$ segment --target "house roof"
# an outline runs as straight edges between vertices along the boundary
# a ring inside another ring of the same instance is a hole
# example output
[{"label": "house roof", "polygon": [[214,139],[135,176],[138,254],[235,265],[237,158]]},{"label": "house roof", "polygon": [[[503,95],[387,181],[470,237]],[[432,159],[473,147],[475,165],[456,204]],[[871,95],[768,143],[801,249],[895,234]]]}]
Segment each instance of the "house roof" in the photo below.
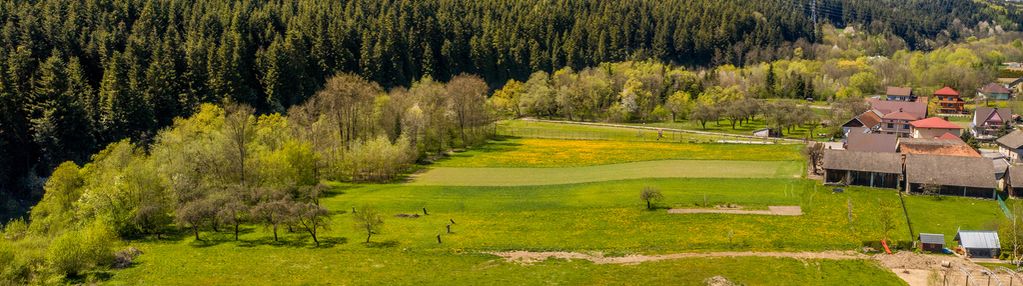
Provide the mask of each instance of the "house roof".
[{"label": "house roof", "polygon": [[979,153],[970,146],[961,140],[954,140],[931,138],[900,138],[898,146],[898,152],[905,154],[919,154],[942,155],[952,156],[975,157],[982,157]]},{"label": "house roof", "polygon": [[906,159],[906,173],[907,179],[910,183],[981,188],[995,188],[995,174],[991,159],[979,157],[950,156],[918,154],[907,154]]},{"label": "house roof", "polygon": [[950,87],[945,87],[943,88],[938,90],[934,92],[934,95],[945,96],[959,96],[960,94],[955,90]]},{"label": "house roof", "polygon": [[894,87],[888,86],[890,87],[886,87],[886,95],[897,96],[911,96],[912,94],[912,89],[908,87]]},{"label": "house roof", "polygon": [[903,112],[912,114],[917,117],[912,120],[920,119],[926,117],[927,111],[927,103],[928,99],[925,97],[920,97],[917,101],[913,102],[901,101],[889,101],[877,99],[868,99],[868,104],[875,110],[882,114],[887,114],[897,112]]},{"label": "house roof", "polygon": [[899,120],[912,121],[921,118],[913,114],[905,112],[893,112],[895,113],[890,113],[886,114],[882,117],[883,119],[894,120]]},{"label": "house roof", "polygon": [[846,149],[852,151],[875,152],[883,152],[892,153],[896,152],[898,141],[897,135],[893,134],[867,133],[859,132],[850,132],[846,141]]},{"label": "house roof", "polygon": [[869,110],[855,117],[842,126],[851,127],[850,123],[857,122],[861,124],[860,126],[868,128],[872,128],[876,126],[881,123],[881,118],[878,114],[871,110]]},{"label": "house roof", "polygon": [[998,235],[996,231],[976,231],[960,230],[956,235],[955,240],[960,242],[960,245],[968,249],[974,248],[975,249],[1000,249],[1001,246]]},{"label": "house roof", "polygon": [[[1009,178],[1010,176],[1010,181],[1013,181],[1017,179],[1023,180],[1023,164],[1010,164],[1007,171]],[[1014,186],[1015,187],[1023,187],[1023,182],[1019,182],[1020,186]],[[1018,183],[1013,183],[1013,185],[1015,185]]]},{"label": "house roof", "polygon": [[921,233],[920,232],[919,237],[921,243],[934,244],[945,244],[944,235],[944,234]]},{"label": "house roof", "polygon": [[1010,90],[999,84],[995,83],[990,83],[986,85],[979,89],[980,92],[985,94],[1002,93],[1011,93],[1011,90]]},{"label": "house roof", "polygon": [[942,135],[938,137],[937,138],[937,139],[952,140],[957,140],[962,141],[962,139],[960,137],[950,133],[947,132]]},{"label": "house roof", "polygon": [[962,129],[959,125],[954,124],[941,118],[936,117],[933,117],[910,122],[910,125],[916,128],[944,129]]},{"label": "house roof", "polygon": [[1010,165],[1008,161],[1002,158],[995,158],[997,159],[992,159],[991,158],[993,167],[996,173],[996,179],[1000,180],[1001,179],[1003,178],[1005,174],[1008,170],[1009,166]]},{"label": "house roof", "polygon": [[823,165],[825,169],[842,170],[883,173],[898,174],[902,172],[901,155],[894,153],[864,152],[843,150],[825,150],[824,154]]},{"label": "house roof", "polygon": [[1000,120],[992,121],[994,123],[1001,124],[1001,123],[1011,119],[1012,113],[1010,108],[1006,108],[978,107],[975,111],[973,122],[973,126],[981,126],[985,122],[993,118],[996,113]]},{"label": "house roof", "polygon": [[1023,130],[1016,130],[1008,134],[997,139],[996,141],[998,144],[1008,148],[1015,149],[1020,149],[1023,145]]}]

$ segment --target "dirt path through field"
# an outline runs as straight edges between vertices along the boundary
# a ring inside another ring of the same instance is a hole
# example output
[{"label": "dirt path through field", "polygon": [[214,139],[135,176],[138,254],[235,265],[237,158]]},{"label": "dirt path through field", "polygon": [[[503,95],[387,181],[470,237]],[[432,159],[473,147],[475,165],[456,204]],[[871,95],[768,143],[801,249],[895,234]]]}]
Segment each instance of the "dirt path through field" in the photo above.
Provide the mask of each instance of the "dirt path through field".
[{"label": "dirt path through field", "polygon": [[730,209],[669,209],[667,213],[674,214],[692,214],[709,213],[732,214],[742,214],[765,215],[792,216],[798,216],[802,215],[801,206],[769,206],[767,210],[752,210]]},{"label": "dirt path through field", "polygon": [[510,252],[488,252],[488,254],[499,256],[510,262],[525,264],[532,264],[553,258],[569,260],[574,259],[587,260],[597,264],[635,264],[645,262],[689,258],[741,257],[766,257],[808,259],[848,260],[853,259],[868,259],[868,256],[852,251],[799,252],[719,252],[697,253],[681,253],[658,255],[632,255],[617,257],[608,257],[599,252],[590,254],[574,252],[544,252],[512,251]]}]

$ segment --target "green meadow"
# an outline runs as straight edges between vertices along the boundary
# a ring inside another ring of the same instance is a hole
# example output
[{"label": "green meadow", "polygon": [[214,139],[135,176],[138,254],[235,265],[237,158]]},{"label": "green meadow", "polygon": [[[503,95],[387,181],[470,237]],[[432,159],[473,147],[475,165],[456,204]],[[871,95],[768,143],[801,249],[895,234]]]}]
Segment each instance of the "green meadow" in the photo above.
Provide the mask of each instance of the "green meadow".
[{"label": "green meadow", "polygon": [[[899,197],[894,190],[851,187],[837,193],[815,181],[801,178],[804,169],[798,145],[740,145],[508,138],[481,148],[461,152],[427,167],[404,182],[388,184],[356,184],[332,183],[320,203],[331,211],[329,227],[320,234],[321,246],[315,246],[308,234],[283,228],[278,243],[268,227],[244,225],[239,242],[228,232],[202,232],[198,241],[186,234],[158,240],[152,239],[129,242],[144,252],[134,267],[113,272],[107,283],[118,285],[155,284],[183,285],[206,284],[260,285],[279,284],[508,285],[605,284],[702,285],[705,279],[718,275],[749,285],[905,285],[893,273],[870,260],[836,260],[751,257],[690,258],[623,265],[552,259],[534,264],[519,264],[487,253],[505,251],[552,251],[598,253],[611,256],[732,251],[781,252],[852,250],[884,236],[881,201],[899,205]],[[914,231],[945,233],[950,241],[957,227],[972,228],[988,227],[1002,219],[996,203],[982,200],[910,196],[905,199]],[[706,214],[668,214],[668,208],[711,208],[722,205],[740,206],[746,209],[765,209],[769,206],[801,206],[802,216]],[[355,228],[352,212],[369,205],[384,214],[385,226],[366,243],[366,232]],[[901,208],[895,208],[889,237],[908,241],[910,232]],[[665,198],[648,211],[638,194],[646,187],[661,190]]]}]

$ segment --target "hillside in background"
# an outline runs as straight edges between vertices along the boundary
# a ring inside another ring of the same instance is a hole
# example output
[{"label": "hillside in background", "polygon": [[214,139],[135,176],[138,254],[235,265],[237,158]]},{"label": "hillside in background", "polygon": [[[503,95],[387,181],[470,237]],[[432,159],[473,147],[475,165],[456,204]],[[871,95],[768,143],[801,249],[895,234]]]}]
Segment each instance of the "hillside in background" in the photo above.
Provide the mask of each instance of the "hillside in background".
[{"label": "hillside in background", "polygon": [[56,0],[52,1],[2,1],[0,9],[0,202],[10,198],[38,198],[41,181],[58,163],[69,160],[81,163],[102,146],[126,138],[146,146],[160,127],[168,126],[175,117],[192,114],[201,103],[229,100],[254,106],[261,113],[283,110],[305,101],[335,73],[352,72],[387,87],[404,86],[427,76],[443,81],[462,73],[478,74],[494,88],[511,79],[525,80],[533,71],[552,71],[566,66],[578,69],[612,61],[652,59],[676,65],[705,66],[728,64],[740,65],[796,56],[822,39],[816,24],[857,25],[871,33],[901,39],[909,49],[929,50],[963,38],[1019,29],[1020,14],[1010,7],[965,0],[922,1],[783,0],[775,1],[702,0],[556,1],[203,1],[107,0],[85,1]]}]

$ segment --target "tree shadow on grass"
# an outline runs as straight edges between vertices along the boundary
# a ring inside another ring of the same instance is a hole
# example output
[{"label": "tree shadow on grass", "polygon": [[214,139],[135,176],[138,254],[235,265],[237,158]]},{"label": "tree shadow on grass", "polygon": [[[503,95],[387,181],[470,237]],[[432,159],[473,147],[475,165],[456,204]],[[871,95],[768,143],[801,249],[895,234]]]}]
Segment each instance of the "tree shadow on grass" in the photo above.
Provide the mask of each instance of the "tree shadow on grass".
[{"label": "tree shadow on grass", "polygon": [[398,246],[400,242],[393,240],[388,240],[386,241],[380,242],[376,242],[372,241],[367,243],[366,242],[362,243],[367,247],[372,248],[393,248]]}]

